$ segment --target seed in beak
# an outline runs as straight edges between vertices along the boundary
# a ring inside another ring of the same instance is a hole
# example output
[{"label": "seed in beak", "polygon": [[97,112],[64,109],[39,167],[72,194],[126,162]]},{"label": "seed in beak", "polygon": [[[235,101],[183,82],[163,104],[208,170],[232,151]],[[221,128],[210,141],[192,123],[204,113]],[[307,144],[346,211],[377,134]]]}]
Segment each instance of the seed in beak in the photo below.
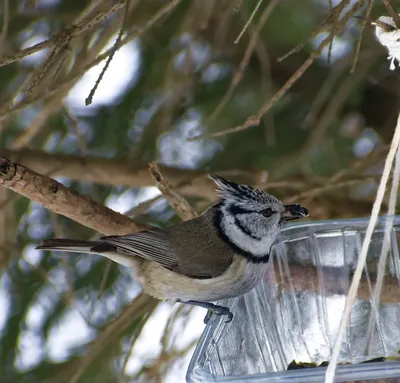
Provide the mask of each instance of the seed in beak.
[{"label": "seed in beak", "polygon": [[305,208],[298,204],[295,204],[291,205],[285,205],[285,210],[282,216],[285,220],[293,220],[303,218],[308,216],[309,214],[308,209]]}]

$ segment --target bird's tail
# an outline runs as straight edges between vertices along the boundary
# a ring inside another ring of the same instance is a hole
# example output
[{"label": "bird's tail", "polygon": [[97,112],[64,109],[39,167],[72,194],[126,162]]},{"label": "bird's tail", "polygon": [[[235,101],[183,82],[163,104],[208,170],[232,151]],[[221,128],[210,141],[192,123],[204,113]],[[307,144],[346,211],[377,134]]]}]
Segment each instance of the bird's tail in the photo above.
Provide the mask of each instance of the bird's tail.
[{"label": "bird's tail", "polygon": [[93,250],[99,246],[103,245],[105,243],[98,241],[89,241],[69,239],[46,239],[41,242],[41,245],[36,247],[36,249],[45,250],[50,250],[72,252],[84,253],[88,253],[97,252]]},{"label": "bird's tail", "polygon": [[138,267],[138,261],[137,257],[119,252],[116,247],[103,241],[90,241],[70,239],[60,239],[56,238],[54,239],[47,239],[42,241],[40,246],[37,246],[36,249],[40,250],[63,251],[67,252],[86,253],[98,254],[110,259],[124,266],[135,269]]}]

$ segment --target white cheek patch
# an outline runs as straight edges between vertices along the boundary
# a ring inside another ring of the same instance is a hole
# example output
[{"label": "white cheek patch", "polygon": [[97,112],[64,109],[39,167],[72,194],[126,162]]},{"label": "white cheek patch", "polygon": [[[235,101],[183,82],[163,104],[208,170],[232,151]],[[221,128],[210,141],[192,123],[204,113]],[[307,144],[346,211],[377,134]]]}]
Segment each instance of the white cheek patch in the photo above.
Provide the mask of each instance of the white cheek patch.
[{"label": "white cheek patch", "polygon": [[237,246],[244,251],[257,256],[264,256],[268,254],[273,243],[279,231],[279,227],[275,226],[268,234],[260,240],[255,239],[251,237],[245,233],[236,225],[234,217],[228,213],[223,208],[223,216],[221,224],[222,229],[227,237]]}]

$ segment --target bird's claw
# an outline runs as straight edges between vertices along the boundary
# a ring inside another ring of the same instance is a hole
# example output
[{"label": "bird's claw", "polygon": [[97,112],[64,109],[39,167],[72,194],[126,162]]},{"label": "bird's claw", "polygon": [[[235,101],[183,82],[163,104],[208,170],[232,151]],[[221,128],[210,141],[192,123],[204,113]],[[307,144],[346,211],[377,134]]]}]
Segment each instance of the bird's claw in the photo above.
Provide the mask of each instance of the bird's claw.
[{"label": "bird's claw", "polygon": [[228,307],[216,305],[212,305],[212,307],[210,306],[206,315],[204,319],[204,323],[207,324],[210,319],[212,314],[219,316],[223,315],[227,316],[227,318],[224,323],[228,323],[231,322],[233,318],[233,314],[229,309]]},{"label": "bird's claw", "polygon": [[233,318],[233,314],[228,307],[212,304],[214,303],[193,300],[183,301],[181,299],[177,299],[177,302],[183,303],[204,308],[206,308],[208,311],[204,319],[204,323],[206,324],[208,323],[210,319],[212,314],[214,314],[217,316],[225,315],[228,317],[227,318],[224,323],[228,323],[231,322]]}]

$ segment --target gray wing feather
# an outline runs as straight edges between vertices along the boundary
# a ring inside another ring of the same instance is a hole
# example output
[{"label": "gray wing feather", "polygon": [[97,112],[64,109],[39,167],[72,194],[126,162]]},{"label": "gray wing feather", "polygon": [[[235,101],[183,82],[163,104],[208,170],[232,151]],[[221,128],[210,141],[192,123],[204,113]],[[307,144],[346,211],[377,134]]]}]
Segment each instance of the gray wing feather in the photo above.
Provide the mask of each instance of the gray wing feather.
[{"label": "gray wing feather", "polygon": [[160,229],[154,229],[137,233],[132,235],[118,236],[112,236],[102,237],[101,240],[108,244],[115,246],[119,252],[130,255],[139,256],[145,259],[158,262],[163,266],[167,268],[174,268],[177,264],[177,257],[171,249],[171,246],[165,234]]},{"label": "gray wing feather", "polygon": [[129,256],[138,256],[148,260],[157,262],[163,266],[178,273],[196,278],[211,278],[222,274],[231,264],[234,254],[233,250],[223,241],[219,237],[213,225],[214,211],[211,209],[202,216],[162,229],[154,229],[123,236],[109,236],[101,238],[104,244],[113,247],[121,254]]}]

